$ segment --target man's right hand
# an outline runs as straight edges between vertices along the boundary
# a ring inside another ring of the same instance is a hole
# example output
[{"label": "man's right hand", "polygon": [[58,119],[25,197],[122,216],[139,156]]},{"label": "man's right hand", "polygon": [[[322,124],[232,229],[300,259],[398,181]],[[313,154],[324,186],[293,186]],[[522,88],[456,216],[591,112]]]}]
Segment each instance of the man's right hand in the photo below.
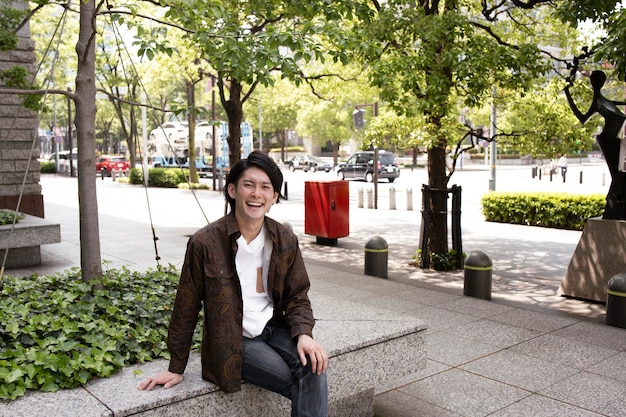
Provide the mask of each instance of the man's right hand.
[{"label": "man's right hand", "polygon": [[147,378],[139,384],[138,389],[141,390],[146,390],[150,391],[157,385],[163,385],[164,390],[174,386],[183,381],[183,375],[175,373],[169,371],[165,371],[151,377]]}]

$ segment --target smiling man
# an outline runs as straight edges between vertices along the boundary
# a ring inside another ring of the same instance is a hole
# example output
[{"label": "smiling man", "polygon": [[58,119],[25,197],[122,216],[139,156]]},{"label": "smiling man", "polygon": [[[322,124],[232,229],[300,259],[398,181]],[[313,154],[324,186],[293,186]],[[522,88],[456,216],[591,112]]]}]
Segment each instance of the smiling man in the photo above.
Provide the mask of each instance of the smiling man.
[{"label": "smiling man", "polygon": [[204,308],[204,328],[201,353],[202,377],[214,383],[228,393],[240,391],[241,379],[289,398],[292,404],[291,417],[326,417],[328,397],[326,377],[328,358],[326,351],[312,337],[314,318],[307,293],[310,285],[296,237],[290,229],[266,216],[272,205],[279,202],[283,179],[282,173],[272,159],[256,151],[233,166],[226,181],[225,196],[231,210],[228,215],[196,232],[189,240],[168,333],[168,346],[171,356],[169,370],[145,379],[138,387],[142,390],[152,390],[157,384],[169,388],[181,382],[188,360],[192,338],[200,309]]}]

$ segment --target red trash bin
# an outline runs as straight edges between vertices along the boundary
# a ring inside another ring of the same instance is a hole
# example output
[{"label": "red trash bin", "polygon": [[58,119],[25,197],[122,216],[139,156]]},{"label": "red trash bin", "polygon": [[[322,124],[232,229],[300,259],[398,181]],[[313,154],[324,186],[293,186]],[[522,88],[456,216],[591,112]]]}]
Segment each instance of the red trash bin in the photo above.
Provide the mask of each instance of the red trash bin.
[{"label": "red trash bin", "polygon": [[305,234],[316,236],[317,243],[329,245],[337,245],[337,238],[349,236],[349,185],[347,181],[305,181]]}]

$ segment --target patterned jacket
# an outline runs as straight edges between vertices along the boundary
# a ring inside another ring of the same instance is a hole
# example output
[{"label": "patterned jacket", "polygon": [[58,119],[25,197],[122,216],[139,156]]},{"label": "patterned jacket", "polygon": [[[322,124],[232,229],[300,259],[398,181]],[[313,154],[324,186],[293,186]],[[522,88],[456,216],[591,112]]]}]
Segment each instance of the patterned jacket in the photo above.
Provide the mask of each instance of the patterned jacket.
[{"label": "patterned jacket", "polygon": [[[183,374],[188,361],[192,337],[197,322],[200,309],[204,306],[204,323],[201,353],[202,378],[214,383],[227,393],[241,390],[243,332],[242,328],[243,308],[240,283],[235,267],[236,239],[241,235],[233,213],[198,230],[189,240],[168,332],[168,347],[171,357],[169,368],[171,372]],[[314,319],[307,293],[310,285],[296,236],[287,227],[266,216],[265,221],[266,232],[272,244],[268,275],[268,290],[273,302],[274,310],[272,322],[288,326],[294,338],[302,334],[312,335]]]}]

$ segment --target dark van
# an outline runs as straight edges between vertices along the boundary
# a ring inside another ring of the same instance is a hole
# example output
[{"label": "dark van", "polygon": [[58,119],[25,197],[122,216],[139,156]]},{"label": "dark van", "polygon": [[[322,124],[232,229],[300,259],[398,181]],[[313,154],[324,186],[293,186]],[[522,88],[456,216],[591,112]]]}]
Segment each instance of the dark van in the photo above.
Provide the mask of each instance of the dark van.
[{"label": "dark van", "polygon": [[[354,154],[344,163],[339,165],[337,172],[340,179],[362,179],[368,182],[373,182],[374,176],[374,151],[361,151]],[[400,176],[400,170],[397,164],[395,155],[391,152],[380,150],[378,152],[378,161],[376,165],[379,179],[386,179],[390,182],[394,182],[394,180]]]}]

